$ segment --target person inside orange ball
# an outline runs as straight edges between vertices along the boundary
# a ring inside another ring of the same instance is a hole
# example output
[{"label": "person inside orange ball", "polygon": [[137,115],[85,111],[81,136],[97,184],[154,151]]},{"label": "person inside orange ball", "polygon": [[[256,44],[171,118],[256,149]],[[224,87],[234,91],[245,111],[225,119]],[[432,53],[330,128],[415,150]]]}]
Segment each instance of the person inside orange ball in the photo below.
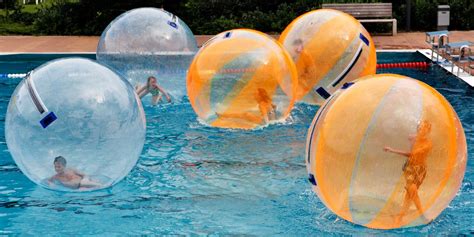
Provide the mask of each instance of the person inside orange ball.
[{"label": "person inside orange ball", "polygon": [[428,134],[429,135],[431,131],[431,123],[425,120],[424,120],[418,125],[417,134],[409,135],[409,138],[412,143],[412,149],[408,152],[395,149],[388,146],[384,147],[384,151],[401,155],[407,157],[408,159],[403,167],[405,181],[406,181],[405,187],[406,191],[405,197],[399,214],[396,219],[396,225],[400,225],[403,218],[409,210],[411,203],[414,203],[421,217],[425,218],[424,214],[424,210],[421,203],[418,191],[426,176],[427,158],[433,146]]},{"label": "person inside orange ball", "polygon": [[314,60],[312,56],[305,50],[303,41],[300,39],[295,39],[292,44],[293,48],[292,56],[296,66],[298,74],[298,91],[297,98],[301,98],[313,89],[313,88],[316,83],[316,68]]},{"label": "person inside orange ball", "polygon": [[220,113],[216,112],[216,114],[219,118],[223,118],[238,119],[249,121],[256,124],[262,124],[263,122],[267,123],[273,120],[276,120],[276,105],[272,104],[272,99],[264,88],[258,88],[255,93],[254,97],[258,105],[259,115],[253,112],[233,113]]}]

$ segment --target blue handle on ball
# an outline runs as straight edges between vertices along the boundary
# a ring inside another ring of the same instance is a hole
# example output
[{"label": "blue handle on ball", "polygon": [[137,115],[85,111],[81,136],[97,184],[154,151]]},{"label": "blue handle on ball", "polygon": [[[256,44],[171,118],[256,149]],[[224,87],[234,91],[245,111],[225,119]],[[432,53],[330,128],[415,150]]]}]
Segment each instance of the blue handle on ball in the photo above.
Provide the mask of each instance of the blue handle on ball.
[{"label": "blue handle on ball", "polygon": [[47,127],[57,119],[57,116],[53,113],[55,112],[51,112],[47,114],[44,118],[40,120],[40,123],[44,129],[45,128]]}]

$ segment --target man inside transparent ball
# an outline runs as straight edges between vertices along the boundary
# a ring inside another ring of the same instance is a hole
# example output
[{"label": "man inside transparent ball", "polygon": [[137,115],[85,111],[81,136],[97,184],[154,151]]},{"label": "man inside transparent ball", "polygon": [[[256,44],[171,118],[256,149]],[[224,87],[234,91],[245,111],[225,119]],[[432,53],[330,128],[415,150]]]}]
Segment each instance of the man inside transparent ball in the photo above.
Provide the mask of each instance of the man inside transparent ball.
[{"label": "man inside transparent ball", "polygon": [[59,185],[64,186],[65,188],[81,190],[90,190],[99,189],[105,186],[104,185],[91,179],[85,174],[75,169],[71,168],[67,168],[67,162],[65,158],[61,156],[57,156],[53,161],[54,167],[56,174],[51,177],[47,180],[49,186],[54,187],[52,186]]}]

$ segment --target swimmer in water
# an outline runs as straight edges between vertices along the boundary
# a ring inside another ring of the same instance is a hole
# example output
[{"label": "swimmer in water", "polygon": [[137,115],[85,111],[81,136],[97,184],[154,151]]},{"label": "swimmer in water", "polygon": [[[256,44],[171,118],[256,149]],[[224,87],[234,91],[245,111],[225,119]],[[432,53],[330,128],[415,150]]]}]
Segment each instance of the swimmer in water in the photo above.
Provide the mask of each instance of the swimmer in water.
[{"label": "swimmer in water", "polygon": [[424,211],[420,199],[418,192],[419,188],[422,184],[426,176],[427,161],[428,155],[432,149],[432,143],[429,137],[431,130],[431,124],[427,121],[424,120],[418,125],[417,134],[413,134],[408,137],[412,145],[411,151],[403,151],[392,148],[388,146],[384,147],[384,151],[394,153],[408,158],[403,168],[405,181],[406,181],[405,188],[406,192],[402,207],[400,212],[396,219],[396,224],[400,225],[404,216],[405,216],[409,209],[411,204],[413,203],[421,216],[427,220],[424,215]]},{"label": "swimmer in water", "polygon": [[56,174],[48,179],[48,185],[52,185],[57,181],[65,187],[72,189],[93,189],[100,188],[104,185],[98,183],[91,180],[83,173],[71,168],[66,168],[67,162],[65,158],[61,156],[55,158],[53,163],[55,168]]},{"label": "swimmer in water", "polygon": [[137,95],[138,94],[139,98],[142,98],[149,93],[152,95],[152,105],[156,105],[157,103],[161,101],[163,95],[164,95],[169,103],[171,102],[171,98],[165,90],[157,84],[157,80],[155,77],[151,76],[147,78],[147,84],[141,87],[137,87],[136,90]]},{"label": "swimmer in water", "polygon": [[255,93],[254,97],[258,105],[258,109],[259,111],[257,115],[255,112],[233,113],[215,113],[220,118],[240,119],[244,120],[249,121],[256,124],[268,123],[273,120],[276,120],[276,109],[277,109],[276,105],[272,103],[272,100],[265,89],[259,87]]}]

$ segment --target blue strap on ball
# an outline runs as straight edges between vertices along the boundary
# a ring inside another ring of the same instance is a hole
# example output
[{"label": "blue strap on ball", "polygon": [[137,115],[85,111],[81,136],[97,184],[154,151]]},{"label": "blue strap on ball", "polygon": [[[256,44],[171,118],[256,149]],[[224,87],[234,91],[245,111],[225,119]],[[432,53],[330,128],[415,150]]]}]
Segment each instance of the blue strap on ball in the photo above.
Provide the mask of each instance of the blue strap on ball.
[{"label": "blue strap on ball", "polygon": [[322,87],[320,87],[316,89],[316,91],[322,98],[326,99],[330,97],[332,95],[329,92]]},{"label": "blue strap on ball", "polygon": [[366,38],[361,32],[359,37],[368,47],[370,43],[368,39],[367,40],[367,36]]},{"label": "blue strap on ball", "polygon": [[178,26],[175,22],[169,21],[168,20],[168,24],[172,27],[176,29],[178,29]]},{"label": "blue strap on ball", "polygon": [[353,82],[348,82],[344,84],[343,85],[341,88],[342,89],[346,89],[353,85],[355,83]]},{"label": "blue strap on ball", "polygon": [[[48,110],[39,96],[38,93],[35,88],[31,78],[29,74],[26,77],[26,83],[28,91],[33,102],[39,113],[43,114],[49,111]],[[40,120],[40,123],[43,128],[46,128],[57,119],[57,116],[53,113],[55,112],[49,112],[47,115]]]},{"label": "blue strap on ball", "polygon": [[309,174],[309,175],[308,179],[311,184],[315,186],[317,186],[317,184],[315,178],[313,174]]},{"label": "blue strap on ball", "polygon": [[40,120],[40,123],[44,129],[45,128],[47,127],[58,118],[57,117],[54,113],[55,112],[51,112],[47,114],[44,118]]}]

